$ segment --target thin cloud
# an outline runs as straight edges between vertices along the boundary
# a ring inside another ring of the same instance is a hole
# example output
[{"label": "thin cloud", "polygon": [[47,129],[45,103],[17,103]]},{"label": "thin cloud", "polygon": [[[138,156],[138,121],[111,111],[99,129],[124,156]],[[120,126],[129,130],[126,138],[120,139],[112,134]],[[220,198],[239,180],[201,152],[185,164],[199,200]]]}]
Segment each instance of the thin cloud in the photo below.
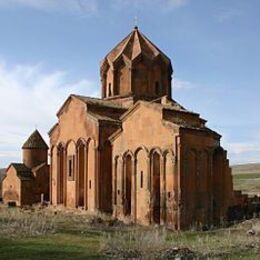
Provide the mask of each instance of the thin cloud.
[{"label": "thin cloud", "polygon": [[220,11],[217,15],[216,13],[215,17],[217,21],[217,22],[221,23],[232,20],[244,14],[243,13],[241,10],[235,9],[231,9],[233,10],[226,10]]},{"label": "thin cloud", "polygon": [[0,6],[5,7],[15,8],[20,7],[25,7],[35,9],[41,11],[47,12],[76,13],[81,13],[83,12],[84,14],[88,13],[88,14],[97,12],[98,6],[98,1],[96,0],[7,0],[0,0]]},{"label": "thin cloud", "polygon": [[260,162],[260,140],[256,136],[253,140],[241,142],[229,142],[229,141],[225,139],[223,140],[223,144],[225,148],[228,152],[228,157],[231,158],[231,164],[236,164],[251,163]]},{"label": "thin cloud", "polygon": [[112,6],[118,8],[118,9],[125,8],[130,6],[136,8],[136,9],[140,9],[152,6],[156,6],[158,9],[169,10],[167,11],[184,6],[187,4],[188,4],[189,0],[112,0]]},{"label": "thin cloud", "polygon": [[20,158],[20,148],[22,144],[35,127],[39,128],[48,143],[47,132],[56,121],[56,113],[59,108],[67,97],[72,93],[82,94],[92,96],[98,96],[98,90],[95,83],[87,79],[83,79],[73,82],[67,82],[66,71],[56,71],[49,73],[43,72],[43,66],[38,64],[34,65],[17,65],[10,68],[3,62],[0,65],[0,89],[1,101],[0,112],[1,116],[0,137],[0,167],[4,166],[13,159]]},{"label": "thin cloud", "polygon": [[197,87],[198,86],[192,83],[193,82],[183,80],[176,78],[173,81],[173,89],[178,91],[179,90],[186,90],[193,89]]}]

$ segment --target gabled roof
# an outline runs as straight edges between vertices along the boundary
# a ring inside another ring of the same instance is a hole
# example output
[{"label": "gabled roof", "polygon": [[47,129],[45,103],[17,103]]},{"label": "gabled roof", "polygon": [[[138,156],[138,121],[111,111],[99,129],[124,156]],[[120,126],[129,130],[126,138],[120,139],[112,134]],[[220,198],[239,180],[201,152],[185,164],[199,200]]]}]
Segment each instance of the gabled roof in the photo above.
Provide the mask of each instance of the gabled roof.
[{"label": "gabled roof", "polygon": [[86,96],[76,95],[71,95],[79,99],[87,104],[92,105],[100,106],[105,107],[119,109],[123,109],[122,105],[114,103],[114,102],[109,101],[97,98],[90,97]]},{"label": "gabled roof", "polygon": [[55,123],[48,132],[49,137],[54,130],[55,129],[57,129],[55,128],[59,126],[59,124],[57,123]]},{"label": "gabled roof", "polygon": [[38,130],[35,130],[26,141],[23,145],[22,148],[23,149],[48,149],[48,145],[46,144],[44,140],[40,134]]},{"label": "gabled roof", "polygon": [[8,170],[11,166],[14,167],[17,173],[17,177],[22,180],[31,180],[33,179],[33,175],[31,169],[26,166],[25,164],[21,163],[11,163],[9,167],[8,166]]},{"label": "gabled roof", "polygon": [[73,98],[75,98],[83,102],[87,105],[91,105],[95,106],[108,108],[115,109],[124,110],[124,109],[121,104],[117,104],[111,101],[105,100],[98,98],[91,97],[79,95],[71,94],[65,101],[57,113],[57,116],[59,116],[62,111],[67,104]]},{"label": "gabled roof", "polygon": [[171,62],[169,58],[156,46],[141,32],[140,31],[137,26],[136,26],[133,31],[118,44],[109,53],[105,58],[102,63],[101,66],[105,65],[105,61],[108,61],[108,63],[112,64],[116,61],[121,57],[123,56],[127,58],[128,60],[133,61],[142,54],[152,60],[153,60],[158,57],[160,57],[170,66],[171,66]]},{"label": "gabled roof", "polygon": [[[146,106],[151,109],[155,109],[162,112],[162,120],[166,123],[170,123],[169,126],[172,127],[177,127],[181,129],[187,129],[205,132],[220,136],[219,134],[205,126],[206,120],[202,119],[198,113],[195,113],[186,109],[174,100],[169,100],[168,99],[166,103],[163,99],[159,100],[160,99],[151,102],[140,100],[137,102],[120,117],[120,121],[124,121],[132,114],[141,106]],[[121,128],[109,137],[109,141],[113,142],[120,134],[124,130]],[[172,117],[164,117],[163,111],[169,112]],[[188,117],[188,120],[186,116],[187,114],[192,117]],[[176,115],[180,114],[180,118]],[[190,118],[195,118],[193,120]],[[175,119],[176,116],[176,121]]]},{"label": "gabled roof", "polygon": [[199,114],[193,112],[186,109],[177,102],[174,100],[169,100],[167,104],[164,104],[160,103],[160,102],[162,98],[161,97],[155,101],[160,101],[158,102],[141,100],[137,102],[120,117],[121,120],[123,120],[130,114],[137,109],[138,106],[143,103],[144,104],[151,105],[158,108],[181,112],[195,115],[199,116]]},{"label": "gabled roof", "polygon": [[89,115],[96,120],[99,121],[111,122],[114,123],[121,124],[121,121],[105,115],[101,115],[97,113],[89,112],[88,111],[88,115]]}]

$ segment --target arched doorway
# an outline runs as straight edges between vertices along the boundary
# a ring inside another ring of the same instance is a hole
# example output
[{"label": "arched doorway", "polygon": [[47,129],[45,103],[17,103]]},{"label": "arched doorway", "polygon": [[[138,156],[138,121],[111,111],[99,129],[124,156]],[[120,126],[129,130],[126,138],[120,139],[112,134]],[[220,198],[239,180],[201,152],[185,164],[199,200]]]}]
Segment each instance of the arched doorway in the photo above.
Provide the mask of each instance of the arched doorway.
[{"label": "arched doorway", "polygon": [[125,191],[124,208],[124,215],[129,216],[131,215],[131,199],[132,177],[132,159],[130,155],[126,155],[128,156],[125,159]]},{"label": "arched doorway", "polygon": [[152,200],[153,222],[159,224],[160,224],[160,207],[161,209],[160,200],[160,191],[161,193],[160,184],[160,155],[156,152],[154,152],[152,156]]},{"label": "arched doorway", "polygon": [[86,148],[84,144],[82,143],[80,143],[78,149],[78,203],[77,203],[79,207],[83,207],[85,205],[84,200],[85,187],[84,182],[85,182],[86,162]]}]

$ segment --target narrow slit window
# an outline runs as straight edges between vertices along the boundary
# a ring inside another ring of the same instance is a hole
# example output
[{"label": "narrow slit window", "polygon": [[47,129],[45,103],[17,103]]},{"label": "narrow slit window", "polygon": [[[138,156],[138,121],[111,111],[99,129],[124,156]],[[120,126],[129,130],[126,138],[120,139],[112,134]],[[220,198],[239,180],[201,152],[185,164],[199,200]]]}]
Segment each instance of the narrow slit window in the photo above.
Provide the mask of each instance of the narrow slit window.
[{"label": "narrow slit window", "polygon": [[72,159],[69,159],[69,177],[72,177],[72,167],[73,163]]},{"label": "narrow slit window", "polygon": [[155,86],[155,94],[158,95],[160,94],[160,85],[158,81],[156,81]]},{"label": "narrow slit window", "polygon": [[91,189],[91,180],[89,180],[89,189]]},{"label": "narrow slit window", "polygon": [[113,95],[112,94],[111,83],[109,83],[108,90],[108,95],[109,97]]},{"label": "narrow slit window", "polygon": [[143,188],[143,171],[141,171],[140,174],[140,187]]}]

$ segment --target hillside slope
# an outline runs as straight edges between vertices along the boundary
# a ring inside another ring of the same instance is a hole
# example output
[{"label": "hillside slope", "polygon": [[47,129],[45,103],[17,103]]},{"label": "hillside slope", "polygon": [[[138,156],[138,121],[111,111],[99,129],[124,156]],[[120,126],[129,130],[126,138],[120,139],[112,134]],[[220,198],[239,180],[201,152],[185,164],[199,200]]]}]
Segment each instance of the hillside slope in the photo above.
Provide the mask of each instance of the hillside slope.
[{"label": "hillside slope", "polygon": [[252,174],[257,173],[255,174],[259,173],[260,175],[260,163],[254,163],[250,164],[236,165],[232,166],[232,171],[233,175],[238,174]]},{"label": "hillside slope", "polygon": [[252,196],[256,195],[260,196],[260,166],[259,162],[254,164],[250,164],[238,165],[232,166],[233,181],[234,189],[237,190],[242,190],[243,193],[246,193]]}]

